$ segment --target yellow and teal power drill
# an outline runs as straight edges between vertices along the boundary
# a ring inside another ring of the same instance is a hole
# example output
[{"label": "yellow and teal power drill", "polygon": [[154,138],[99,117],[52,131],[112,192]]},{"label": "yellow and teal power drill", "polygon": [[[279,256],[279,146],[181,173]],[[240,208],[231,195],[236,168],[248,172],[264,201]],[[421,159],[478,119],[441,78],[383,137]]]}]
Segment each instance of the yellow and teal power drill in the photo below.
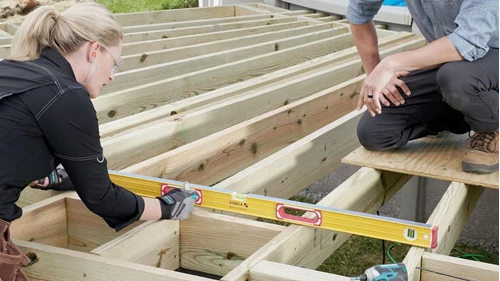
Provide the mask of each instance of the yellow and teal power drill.
[{"label": "yellow and teal power drill", "polygon": [[402,262],[397,264],[389,264],[377,265],[370,268],[365,271],[365,273],[358,277],[351,278],[351,280],[368,281],[408,281],[408,274],[406,266]]}]

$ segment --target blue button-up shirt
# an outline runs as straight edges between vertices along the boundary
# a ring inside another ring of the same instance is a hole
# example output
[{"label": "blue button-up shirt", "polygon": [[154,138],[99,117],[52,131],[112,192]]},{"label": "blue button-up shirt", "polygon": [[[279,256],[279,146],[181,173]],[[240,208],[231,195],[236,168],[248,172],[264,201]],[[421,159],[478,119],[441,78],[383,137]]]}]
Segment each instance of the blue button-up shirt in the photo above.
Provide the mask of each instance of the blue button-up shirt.
[{"label": "blue button-up shirt", "polygon": [[[465,60],[472,61],[476,60],[484,56],[488,52],[489,48],[499,48],[499,4],[498,0],[406,0],[408,8],[413,19],[427,41],[431,42],[440,38],[446,36],[456,48]],[[378,12],[382,4],[383,0],[350,0],[346,16],[349,21],[354,24],[364,24],[370,22]]]}]

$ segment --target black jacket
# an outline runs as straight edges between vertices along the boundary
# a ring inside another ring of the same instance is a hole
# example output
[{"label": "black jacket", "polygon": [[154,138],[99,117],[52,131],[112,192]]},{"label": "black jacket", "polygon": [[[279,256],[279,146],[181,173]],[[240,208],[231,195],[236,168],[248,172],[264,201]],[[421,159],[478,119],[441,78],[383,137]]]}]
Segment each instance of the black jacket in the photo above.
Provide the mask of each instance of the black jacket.
[{"label": "black jacket", "polygon": [[98,121],[94,107],[86,90],[76,79],[69,62],[54,49],[45,49],[39,59],[28,62],[18,62],[6,60],[0,62],[0,219],[10,222],[20,217],[23,211],[14,203],[19,199],[20,193],[30,182],[46,177],[61,163],[66,170],[78,194],[86,206],[105,220],[109,226],[119,230],[139,219],[144,209],[144,202],[142,198],[112,183],[109,178],[106,161],[100,142]]}]

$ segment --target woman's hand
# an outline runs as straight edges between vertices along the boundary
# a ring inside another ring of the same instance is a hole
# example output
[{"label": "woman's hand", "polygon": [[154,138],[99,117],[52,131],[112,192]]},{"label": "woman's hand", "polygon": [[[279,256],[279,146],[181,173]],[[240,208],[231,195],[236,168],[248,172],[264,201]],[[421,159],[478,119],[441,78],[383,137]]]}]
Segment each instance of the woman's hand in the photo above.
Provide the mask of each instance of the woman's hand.
[{"label": "woman's hand", "polygon": [[386,106],[390,106],[390,102],[397,106],[406,102],[401,95],[396,87],[400,87],[407,96],[411,95],[411,92],[403,80],[398,79],[401,77],[408,75],[409,72],[405,71],[392,71],[381,63],[371,72],[365,80],[359,97],[357,109],[360,110],[365,104],[372,117],[382,113],[381,103]]}]

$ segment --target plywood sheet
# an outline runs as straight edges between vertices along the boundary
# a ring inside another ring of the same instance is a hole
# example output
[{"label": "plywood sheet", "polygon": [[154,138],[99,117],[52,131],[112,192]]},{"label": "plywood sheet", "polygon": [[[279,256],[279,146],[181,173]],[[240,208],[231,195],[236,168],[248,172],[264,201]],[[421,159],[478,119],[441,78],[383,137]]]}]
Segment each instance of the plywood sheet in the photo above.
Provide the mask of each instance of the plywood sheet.
[{"label": "plywood sheet", "polygon": [[461,165],[462,157],[465,152],[464,145],[468,138],[468,134],[456,135],[449,133],[445,133],[442,137],[436,138],[425,138],[409,142],[404,148],[381,152],[370,151],[362,147],[359,148],[344,158],[343,163],[356,165],[420,176],[481,186],[498,189],[499,176],[498,172],[491,174],[481,175],[464,172],[461,169]]}]

